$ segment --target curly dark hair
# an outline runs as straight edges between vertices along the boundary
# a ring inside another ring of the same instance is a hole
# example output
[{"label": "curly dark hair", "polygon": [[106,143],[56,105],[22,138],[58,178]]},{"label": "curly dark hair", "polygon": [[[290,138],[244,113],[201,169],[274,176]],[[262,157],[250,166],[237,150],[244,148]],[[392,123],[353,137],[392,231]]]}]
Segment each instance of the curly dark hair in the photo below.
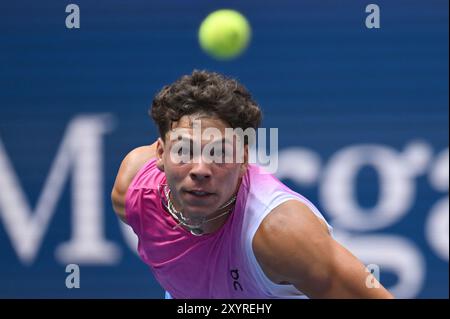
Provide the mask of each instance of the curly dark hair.
[{"label": "curly dark hair", "polygon": [[229,125],[232,129],[239,128],[245,129],[251,128],[257,129],[260,124],[262,116],[261,110],[257,104],[252,98],[248,90],[236,80],[214,72],[210,72],[202,70],[194,70],[191,75],[184,75],[172,84],[163,87],[161,91],[154,97],[149,114],[157,125],[161,136],[164,138],[166,134],[172,126],[172,123],[178,121],[181,117],[198,113],[217,117]]}]

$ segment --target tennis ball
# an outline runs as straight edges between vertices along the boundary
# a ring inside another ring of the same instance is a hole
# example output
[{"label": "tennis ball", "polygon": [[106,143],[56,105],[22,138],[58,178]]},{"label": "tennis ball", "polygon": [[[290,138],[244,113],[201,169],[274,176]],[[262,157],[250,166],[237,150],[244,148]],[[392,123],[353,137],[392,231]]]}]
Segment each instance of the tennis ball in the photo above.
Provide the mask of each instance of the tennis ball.
[{"label": "tennis ball", "polygon": [[213,12],[206,17],[201,24],[198,32],[199,42],[202,49],[215,58],[221,60],[225,60],[234,58],[241,54],[246,48],[250,40],[251,34],[251,29],[249,24],[245,17],[237,11],[228,9],[221,9]]}]

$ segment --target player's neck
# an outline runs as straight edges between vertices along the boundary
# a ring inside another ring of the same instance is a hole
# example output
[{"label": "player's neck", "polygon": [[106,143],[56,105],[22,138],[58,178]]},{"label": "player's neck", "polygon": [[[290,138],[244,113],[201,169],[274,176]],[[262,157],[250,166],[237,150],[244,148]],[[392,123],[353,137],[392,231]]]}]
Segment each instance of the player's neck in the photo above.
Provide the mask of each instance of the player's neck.
[{"label": "player's neck", "polygon": [[218,219],[205,224],[205,227],[201,228],[204,230],[205,234],[208,234],[213,233],[219,230],[224,225],[234,212],[237,199],[238,192],[242,181],[242,177],[237,184],[235,191],[233,192],[233,196],[236,196],[236,200],[230,207],[226,207],[223,209],[215,213],[214,215],[218,216],[228,209],[230,209],[230,213],[223,216],[219,218]]},{"label": "player's neck", "polygon": [[[200,229],[203,231],[203,234],[210,234],[215,232],[219,230],[226,222],[232,213],[233,213],[236,202],[235,203],[235,199],[230,205],[227,205],[208,216],[209,221],[205,222]],[[229,200],[231,200],[234,196],[236,200],[237,194],[241,183],[240,179],[235,190],[232,196]],[[194,217],[188,213],[189,212],[184,212],[184,216],[188,218]],[[190,230],[186,227],[181,225],[181,226],[188,230]]]}]

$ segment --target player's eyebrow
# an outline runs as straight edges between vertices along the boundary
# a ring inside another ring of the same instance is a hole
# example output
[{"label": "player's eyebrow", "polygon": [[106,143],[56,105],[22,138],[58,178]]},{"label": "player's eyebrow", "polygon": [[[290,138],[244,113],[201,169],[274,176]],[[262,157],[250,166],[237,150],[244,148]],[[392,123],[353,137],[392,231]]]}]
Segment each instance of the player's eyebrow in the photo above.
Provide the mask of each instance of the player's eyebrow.
[{"label": "player's eyebrow", "polygon": [[[210,144],[227,144],[231,146],[233,145],[232,141],[231,141],[225,137],[224,138],[210,142],[207,143]],[[179,137],[178,139],[179,141],[181,136],[181,140],[185,142],[189,142],[189,143],[193,144],[194,140],[190,137],[192,136],[184,135],[179,135]]]},{"label": "player's eyebrow", "polygon": [[231,146],[234,144],[228,139],[224,137],[225,138],[223,138],[220,140],[216,140],[210,143],[213,144],[220,144],[224,145],[227,144]]}]

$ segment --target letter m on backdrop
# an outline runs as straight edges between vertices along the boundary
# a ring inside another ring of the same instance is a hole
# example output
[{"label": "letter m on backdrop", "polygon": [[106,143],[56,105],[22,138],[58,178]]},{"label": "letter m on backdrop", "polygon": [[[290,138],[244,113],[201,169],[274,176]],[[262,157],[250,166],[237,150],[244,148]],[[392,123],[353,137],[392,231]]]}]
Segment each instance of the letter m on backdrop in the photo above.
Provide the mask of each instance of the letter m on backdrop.
[{"label": "letter m on backdrop", "polygon": [[119,256],[118,247],[104,238],[103,227],[103,191],[102,187],[103,177],[103,135],[111,130],[112,124],[112,117],[107,114],[87,115],[75,117],[68,125],[39,197],[35,208],[31,208],[3,144],[0,138],[0,219],[16,253],[21,262],[29,265],[33,263],[39,251],[50,221],[54,214],[58,200],[61,196],[68,178],[72,174],[72,237],[69,241],[58,246],[56,252],[56,258],[62,263],[76,262],[81,263],[106,264],[116,262]]}]

